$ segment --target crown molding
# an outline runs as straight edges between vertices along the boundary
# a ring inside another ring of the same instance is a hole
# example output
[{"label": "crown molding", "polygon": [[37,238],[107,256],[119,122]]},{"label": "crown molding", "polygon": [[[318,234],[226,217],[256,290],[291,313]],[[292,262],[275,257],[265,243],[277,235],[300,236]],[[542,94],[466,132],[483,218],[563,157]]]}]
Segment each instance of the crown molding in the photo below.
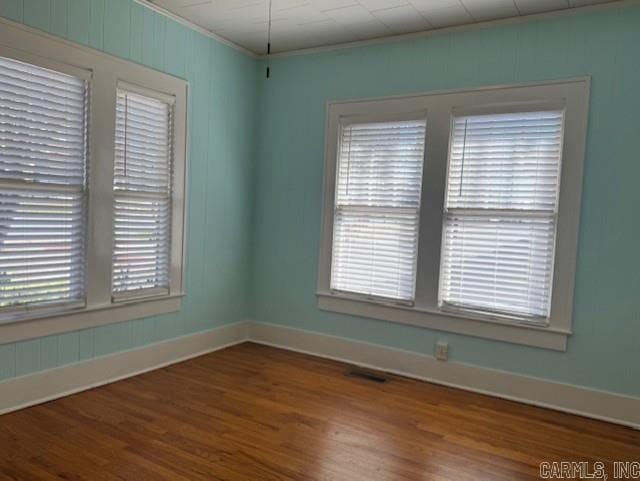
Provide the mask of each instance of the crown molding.
[{"label": "crown molding", "polygon": [[[635,6],[640,6],[640,0],[617,0],[612,2],[571,8],[535,14],[472,23],[422,31],[405,34],[393,35],[358,41],[347,42],[329,45],[306,48],[274,53],[268,57],[272,59],[321,53],[400,41],[404,40],[422,38],[454,32],[461,32],[486,28],[524,23],[532,21],[563,17],[580,13],[605,10]],[[256,57],[263,59],[267,58],[267,54],[260,54]]]},{"label": "crown molding", "polygon": [[[561,10],[536,14],[461,25],[423,31],[406,34],[388,36],[359,41],[349,42],[287,51],[271,54],[268,58],[280,58],[313,54],[399,41],[426,37],[454,32],[466,31],[505,25],[524,23],[530,21],[561,17],[578,13],[636,6],[640,6],[640,0],[618,0],[611,2],[587,6],[577,7]],[[133,1],[186,27],[233,49],[253,59],[267,59],[267,54],[258,54],[232,41],[198,25],[155,4],[148,0],[133,0]]]},{"label": "crown molding", "polygon": [[230,47],[252,58],[256,59],[260,57],[259,55],[244,47],[211,31],[200,26],[153,3],[149,0],[132,0],[135,2],[166,17],[191,29],[222,44]]},{"label": "crown molding", "polygon": [[[286,51],[272,54],[268,58],[279,58],[313,54],[399,41],[426,37],[454,32],[459,32],[528,22],[538,20],[557,18],[580,13],[636,6],[640,6],[640,0],[617,0],[612,2],[590,5],[534,14],[453,26],[404,34],[380,37],[359,41],[348,42]],[[155,4],[148,0],[132,0],[205,36],[230,47],[254,59],[266,59],[267,55],[254,52],[232,41],[194,23]]]}]

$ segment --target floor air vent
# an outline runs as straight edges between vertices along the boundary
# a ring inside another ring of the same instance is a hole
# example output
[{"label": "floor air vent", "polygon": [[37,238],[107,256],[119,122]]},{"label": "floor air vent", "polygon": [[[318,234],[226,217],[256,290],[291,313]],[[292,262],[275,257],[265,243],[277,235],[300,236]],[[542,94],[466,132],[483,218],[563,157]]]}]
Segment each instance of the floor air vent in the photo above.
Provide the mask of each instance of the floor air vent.
[{"label": "floor air vent", "polygon": [[385,383],[389,380],[382,373],[362,368],[357,367],[353,367],[346,371],[345,375],[348,377],[353,377],[363,379],[372,382],[381,383]]}]

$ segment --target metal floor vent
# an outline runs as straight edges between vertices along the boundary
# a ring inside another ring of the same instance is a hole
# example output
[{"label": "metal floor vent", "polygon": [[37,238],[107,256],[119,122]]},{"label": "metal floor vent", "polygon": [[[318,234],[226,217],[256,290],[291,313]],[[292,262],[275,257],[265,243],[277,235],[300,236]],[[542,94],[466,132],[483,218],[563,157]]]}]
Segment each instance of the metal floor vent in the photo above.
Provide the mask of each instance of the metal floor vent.
[{"label": "metal floor vent", "polygon": [[345,376],[349,377],[353,377],[363,379],[372,382],[380,383],[384,383],[388,382],[388,378],[382,373],[358,367],[352,367],[345,372]]}]

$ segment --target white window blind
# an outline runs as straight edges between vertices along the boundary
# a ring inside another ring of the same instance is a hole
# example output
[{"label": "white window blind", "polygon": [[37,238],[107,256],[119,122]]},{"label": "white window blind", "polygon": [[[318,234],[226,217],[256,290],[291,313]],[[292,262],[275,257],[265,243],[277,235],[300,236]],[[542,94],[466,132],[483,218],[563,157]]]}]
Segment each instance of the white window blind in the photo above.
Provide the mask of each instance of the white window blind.
[{"label": "white window blind", "polygon": [[164,101],[122,89],[118,89],[117,96],[116,129],[116,154],[114,166],[114,180],[115,214],[112,289],[115,295],[158,292],[167,293],[169,289],[170,273],[171,200],[172,142],[172,106]]},{"label": "white window blind", "polygon": [[4,310],[33,308],[62,304],[83,304],[85,296],[85,168],[87,160],[87,84],[83,79],[6,58],[0,58],[0,306]]},{"label": "white window blind", "polygon": [[339,141],[332,255],[331,286],[333,290],[410,302],[414,299],[420,200],[424,154],[426,120],[353,124],[343,127]]},{"label": "white window blind", "polygon": [[495,315],[543,321],[549,316],[552,286],[564,115],[563,111],[546,111],[485,115],[461,116],[453,118],[447,183],[439,298],[441,305]]}]

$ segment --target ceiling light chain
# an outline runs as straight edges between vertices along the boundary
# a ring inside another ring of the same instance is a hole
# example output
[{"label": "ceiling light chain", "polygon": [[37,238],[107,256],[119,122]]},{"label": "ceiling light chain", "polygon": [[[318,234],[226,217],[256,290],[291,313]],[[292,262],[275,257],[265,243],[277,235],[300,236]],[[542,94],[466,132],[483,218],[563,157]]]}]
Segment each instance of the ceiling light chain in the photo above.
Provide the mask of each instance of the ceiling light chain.
[{"label": "ceiling light chain", "polygon": [[267,57],[266,78],[269,79],[270,77],[270,65],[271,43],[271,36],[272,14],[272,0],[269,0],[269,7],[268,24],[267,47]]}]

